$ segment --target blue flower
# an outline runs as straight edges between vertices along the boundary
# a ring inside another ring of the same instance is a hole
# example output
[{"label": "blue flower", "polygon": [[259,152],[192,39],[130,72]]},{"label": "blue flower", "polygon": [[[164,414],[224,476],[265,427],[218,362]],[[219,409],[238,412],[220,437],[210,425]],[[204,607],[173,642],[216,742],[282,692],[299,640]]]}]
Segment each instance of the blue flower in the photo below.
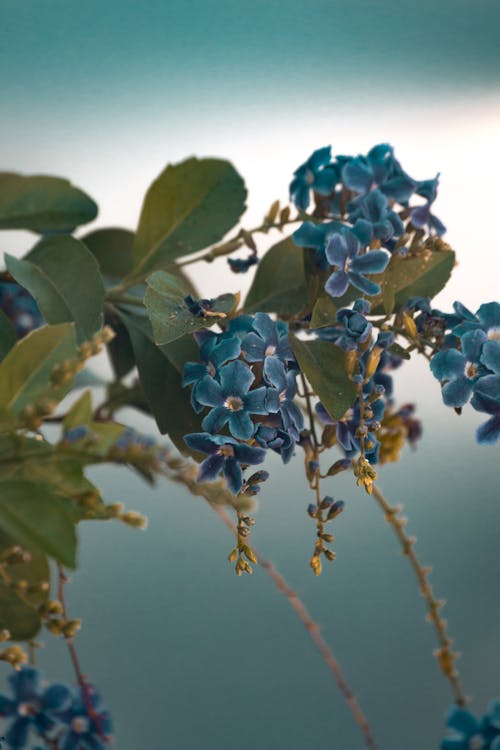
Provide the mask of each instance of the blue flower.
[{"label": "blue flower", "polygon": [[344,225],[339,221],[316,224],[310,221],[306,221],[292,234],[292,238],[295,244],[299,247],[313,249],[315,253],[315,260],[317,267],[325,271],[328,267],[328,261],[325,254],[325,247],[330,237],[335,233],[343,231]]},{"label": "blue flower", "polygon": [[296,384],[296,374],[292,371],[286,372],[284,364],[280,360],[275,357],[269,357],[265,360],[263,374],[266,381],[276,390],[279,407],[279,413],[282,419],[282,426],[285,431],[292,436],[296,443],[299,439],[299,435],[304,426],[303,416],[298,406],[294,403],[294,399],[297,393]]},{"label": "blue flower", "polygon": [[70,705],[72,698],[70,690],[64,685],[55,683],[43,689],[40,672],[32,667],[24,667],[8,677],[14,696],[14,700],[0,695],[0,717],[14,717],[6,733],[6,739],[9,745],[16,750],[25,747],[28,740],[29,731],[33,727],[39,734],[44,734],[54,727],[57,721],[54,714],[64,710]]},{"label": "blue flower", "polygon": [[345,232],[344,234],[336,233],[330,239],[326,248],[326,255],[330,264],[339,268],[329,277],[325,285],[325,289],[333,298],[343,296],[350,284],[366,294],[375,295],[380,293],[380,286],[374,282],[367,279],[364,274],[382,273],[385,269],[390,259],[389,254],[383,250],[372,250],[363,255],[359,255],[360,245],[358,238],[351,232]]},{"label": "blue flower", "polygon": [[462,351],[452,348],[439,352],[432,357],[430,367],[433,374],[442,384],[442,392],[443,402],[448,406],[459,408],[468,402],[471,396],[474,385],[479,378],[488,372],[486,368],[481,361],[482,349],[487,339],[486,334],[478,329],[465,333],[461,338]]},{"label": "blue flower", "polygon": [[242,465],[255,465],[260,463],[264,460],[266,451],[264,449],[242,444],[230,437],[219,435],[211,435],[207,433],[190,433],[183,438],[186,444],[194,450],[208,454],[208,458],[201,463],[197,481],[202,482],[214,479],[222,472],[227,482],[229,488],[233,494],[238,494],[243,484]]},{"label": "blue flower", "polygon": [[446,719],[446,726],[455,731],[452,735],[444,739],[441,744],[441,750],[487,750],[489,746],[482,733],[480,723],[472,713],[465,709],[455,706],[450,709]]},{"label": "blue flower", "polygon": [[198,384],[196,398],[202,405],[213,407],[202,422],[203,429],[211,433],[216,433],[227,424],[232,435],[237,438],[247,440],[253,436],[254,426],[249,414],[265,415],[277,411],[278,405],[273,399],[271,390],[263,386],[250,391],[251,386],[256,378],[248,366],[239,359],[223,366],[219,373],[220,383],[207,374]]},{"label": "blue flower", "polygon": [[197,387],[200,381],[208,374],[212,377],[216,377],[222,365],[238,357],[242,348],[239,337],[223,334],[216,334],[210,331],[203,331],[195,333],[195,338],[200,346],[200,357],[203,362],[185,362],[183,373],[182,386],[192,385],[191,402],[193,408],[196,413],[200,413],[203,409],[203,405],[197,399]]},{"label": "blue flower", "polygon": [[392,210],[388,199],[378,188],[365,195],[360,195],[350,202],[348,209],[350,222],[354,222],[358,219],[362,219],[371,223],[374,237],[383,241],[390,240],[393,236],[398,237],[402,235],[405,230],[404,225],[397,213]]},{"label": "blue flower", "polygon": [[332,191],[338,179],[338,175],[335,166],[330,164],[331,160],[331,147],[329,146],[314,151],[307,161],[295,170],[293,179],[289,188],[290,194],[290,198],[297,207],[305,211],[308,207],[310,202],[310,191],[313,190],[321,195],[329,195]]},{"label": "blue flower", "polygon": [[253,320],[252,326],[253,330],[246,335],[242,341],[241,347],[244,356],[247,361],[251,363],[264,361],[271,357],[286,362],[291,362],[295,360],[288,338],[288,328],[287,324],[281,321],[274,322],[267,313],[257,313]]},{"label": "blue flower", "polygon": [[111,717],[108,711],[102,707],[100,696],[91,685],[87,685],[87,695],[92,711],[88,710],[81,689],[78,693],[73,703],[69,709],[59,714],[60,721],[68,726],[58,747],[61,750],[105,750],[107,743],[111,738],[113,730]]},{"label": "blue flower", "polygon": [[482,376],[475,384],[473,396],[471,400],[471,404],[475,410],[492,415],[490,419],[479,427],[476,434],[478,442],[482,444],[494,444],[500,439],[500,374]]},{"label": "blue flower", "polygon": [[6,282],[0,282],[0,309],[11,321],[19,338],[23,337],[33,330],[43,325],[45,321],[42,316],[35,300],[26,289],[16,283]]},{"label": "blue flower", "polygon": [[[459,302],[455,302],[453,306],[458,317],[459,321],[452,329],[452,333],[457,336],[460,336],[467,331],[479,329],[483,330],[489,339],[496,340],[500,340],[500,303],[496,302],[485,303],[481,305],[475,315]],[[454,323],[452,318],[450,324]]]},{"label": "blue flower", "polygon": [[295,442],[290,433],[280,427],[278,427],[261,424],[258,427],[254,437],[257,443],[266,449],[270,449],[279,454],[285,464],[289,462],[294,454],[295,446]]},{"label": "blue flower", "polygon": [[328,327],[316,330],[319,339],[331,341],[346,351],[356,349],[362,344],[369,340],[372,332],[372,324],[366,319],[364,314],[369,312],[370,304],[364,300],[357,300],[354,305],[354,309],[343,308],[337,312],[336,317],[343,327]]},{"label": "blue flower", "polygon": [[413,226],[418,229],[426,229],[431,234],[435,234],[441,237],[446,231],[446,227],[440,220],[438,217],[431,213],[431,203],[428,202],[424,204],[413,208],[410,214],[410,219]]}]

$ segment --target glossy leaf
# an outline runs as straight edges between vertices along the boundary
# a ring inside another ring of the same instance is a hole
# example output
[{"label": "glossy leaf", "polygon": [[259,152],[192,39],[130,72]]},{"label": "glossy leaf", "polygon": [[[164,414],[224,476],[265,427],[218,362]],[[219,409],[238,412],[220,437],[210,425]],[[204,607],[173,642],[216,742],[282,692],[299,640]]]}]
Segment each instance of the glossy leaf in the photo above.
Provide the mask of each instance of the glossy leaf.
[{"label": "glossy leaf", "polygon": [[190,403],[189,391],[181,386],[181,373],[165,353],[178,342],[160,348],[153,342],[151,329],[147,332],[149,321],[145,321],[124,311],[120,311],[120,315],[129,332],[134,350],[141,384],[160,433],[167,434],[179,450],[185,453],[189,451],[182,438],[186,433],[201,431],[200,420],[194,412]]},{"label": "glossy leaf", "polygon": [[371,298],[372,306],[372,312],[378,314],[383,312],[390,313],[398,310],[404,305],[408,298],[414,296],[433,297],[444,288],[450,276],[455,263],[455,253],[451,251],[436,251],[424,250],[416,256],[401,257],[394,255],[384,273],[370,277],[381,285],[381,295]]},{"label": "glossy leaf", "polygon": [[337,312],[337,307],[332,298],[329,295],[325,294],[319,297],[314,305],[310,324],[312,328],[318,328],[337,325],[338,323],[336,316]]},{"label": "glossy leaf", "polygon": [[[27,562],[19,562],[13,565],[9,566],[9,575],[14,581],[25,580],[32,586],[45,582],[50,582],[50,570],[48,561],[46,555],[37,550],[25,548],[31,555],[31,559]],[[49,591],[36,591],[30,592],[23,593],[23,598],[31,605],[35,607],[39,606],[49,598]],[[0,555],[10,548],[17,544],[16,540],[0,530]]]},{"label": "glossy leaf", "polygon": [[50,379],[53,368],[65,360],[77,357],[74,327],[70,322],[58,325],[43,327],[32,332],[18,342],[10,351],[0,365],[0,413],[4,411],[17,415],[28,405],[47,395],[52,399],[59,400],[69,389],[71,384],[67,383],[57,386],[52,385]]},{"label": "glossy leaf", "polygon": [[155,342],[160,345],[167,344],[189,333],[212,326],[220,319],[224,319],[236,306],[236,297],[232,294],[225,294],[216,298],[211,309],[211,313],[220,312],[221,316],[210,315],[206,317],[192,314],[184,301],[185,293],[179,286],[179,281],[175,276],[163,271],[157,271],[147,279],[148,289],[144,300],[152,325]]},{"label": "glossy leaf", "polygon": [[22,261],[6,254],[6,265],[13,277],[33,295],[46,321],[54,324],[69,321],[75,321],[80,340],[90,339],[95,332],[102,326],[105,289],[96,260],[84,244],[71,236],[58,236],[43,239]]},{"label": "glossy leaf", "polygon": [[290,339],[292,348],[301,369],[304,373],[316,394],[333,419],[340,419],[353,404],[356,397],[355,385],[349,379],[345,366],[345,352],[334,344],[323,341],[303,341],[291,335]]},{"label": "glossy leaf", "polygon": [[96,230],[82,237],[81,240],[95,257],[97,261],[102,274],[116,279],[124,277],[132,270],[134,263],[133,244],[135,235],[131,231],[121,228],[106,228]]},{"label": "glossy leaf", "polygon": [[145,196],[134,244],[135,267],[132,273],[134,277],[142,276],[157,268],[164,267],[175,259],[195,252],[219,241],[237,223],[245,208],[246,190],[243,180],[230,163],[223,160],[190,158],[180,163],[168,166],[151,185]]},{"label": "glossy leaf", "polygon": [[0,629],[9,629],[13,639],[20,641],[31,639],[38,633],[41,627],[41,621],[36,609],[24,601],[18,594],[5,584],[0,583]]},{"label": "glossy leaf", "polygon": [[291,238],[286,238],[269,249],[265,254],[259,264],[251,287],[245,302],[245,312],[274,312],[284,315],[292,314],[298,312],[307,302],[304,272],[304,256],[302,250],[297,247]]},{"label": "glossy leaf", "polygon": [[27,176],[14,173],[2,172],[0,176],[0,229],[27,229],[38,233],[61,232],[71,233],[78,226],[92,221],[97,215],[98,209],[96,204],[89,196],[65,179],[57,177],[38,175]]},{"label": "glossy leaf", "polygon": [[17,543],[39,550],[72,568],[76,567],[76,550],[77,544],[75,528],[65,499],[55,492],[50,485],[34,481],[0,480],[0,529],[14,538]]}]

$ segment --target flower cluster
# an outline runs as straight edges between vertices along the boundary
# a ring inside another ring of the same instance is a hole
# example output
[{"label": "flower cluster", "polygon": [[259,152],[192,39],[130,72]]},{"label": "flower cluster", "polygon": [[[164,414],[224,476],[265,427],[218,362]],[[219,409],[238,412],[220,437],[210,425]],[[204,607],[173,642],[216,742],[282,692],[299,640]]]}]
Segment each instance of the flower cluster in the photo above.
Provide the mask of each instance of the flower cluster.
[{"label": "flower cluster", "polygon": [[200,348],[200,362],[185,363],[183,385],[191,387],[191,404],[198,414],[209,408],[202,421],[203,432],[185,435],[185,442],[192,449],[208,455],[200,466],[199,481],[214,479],[222,472],[232,493],[237,494],[243,486],[243,467],[262,463],[267,449],[277,451],[285,462],[290,459],[303,426],[303,415],[295,404],[297,365],[289,343],[287,325],[279,320],[276,324],[266,313],[258,313],[254,316],[243,315],[231,320],[224,332],[202,331],[194,335]]},{"label": "flower cluster", "polygon": [[[389,349],[394,342],[393,332],[382,331],[375,339],[372,334],[372,325],[366,317],[370,311],[370,302],[360,299],[355,301],[353,308],[342,308],[337,313],[338,326],[316,329],[315,334],[322,340],[330,341],[343,349],[348,353],[355,355],[352,378],[361,389],[361,394],[340,420],[333,420],[321,402],[316,405],[317,416],[323,424],[335,428],[334,440],[343,451],[347,458],[353,458],[359,453],[363,444],[365,458],[373,465],[379,461],[380,443],[377,434],[381,429],[387,409],[392,403],[391,399],[393,388],[390,371],[400,366],[403,359]],[[404,427],[405,439],[414,441],[421,435],[417,425],[409,422],[412,411],[401,415],[400,426]]]},{"label": "flower cluster", "polygon": [[459,410],[469,401],[475,410],[491,415],[489,419],[478,428],[477,439],[479,443],[490,444],[497,442],[500,437],[500,303],[494,302],[481,305],[475,315],[460,303],[456,301],[453,314],[449,314],[432,311],[432,315],[441,321],[442,330],[449,331],[442,340],[442,349],[434,354],[430,362],[431,372],[441,382],[443,402],[447,405]]},{"label": "flower cluster", "polygon": [[36,668],[25,666],[8,677],[14,697],[0,696],[0,717],[11,720],[6,732],[5,738],[9,746],[15,750],[20,750],[26,747],[29,740],[29,736],[32,730],[39,736],[52,742],[61,750],[104,750],[112,735],[112,724],[109,712],[102,707],[100,696],[92,686],[86,685],[86,697],[80,689],[75,692],[62,684],[56,683],[44,685],[40,672]]},{"label": "flower cluster", "polygon": [[0,309],[12,323],[19,339],[23,337],[33,330],[43,325],[44,321],[36,302],[29,292],[17,283],[0,282]]},{"label": "flower cluster", "polygon": [[[316,201],[315,221],[307,221],[292,235],[296,245],[314,250],[316,263],[321,270],[334,269],[324,287],[333,298],[342,297],[350,285],[368,296],[380,294],[380,285],[365,276],[382,273],[388,264],[391,253],[405,254],[427,235],[442,235],[446,228],[430,210],[437,196],[438,177],[422,181],[414,180],[403,170],[390,144],[379,144],[372,148],[366,156],[337,156],[332,160],[330,147],[319,149],[295,171],[290,188],[290,197],[298,208],[305,211],[309,205],[312,190]],[[409,203],[415,195],[420,199],[418,203]]]},{"label": "flower cluster", "polygon": [[453,733],[442,741],[441,750],[488,750],[500,750],[500,701],[493,701],[490,705],[487,712],[481,719],[477,719],[470,711],[456,706],[451,708],[446,718],[446,724]]}]

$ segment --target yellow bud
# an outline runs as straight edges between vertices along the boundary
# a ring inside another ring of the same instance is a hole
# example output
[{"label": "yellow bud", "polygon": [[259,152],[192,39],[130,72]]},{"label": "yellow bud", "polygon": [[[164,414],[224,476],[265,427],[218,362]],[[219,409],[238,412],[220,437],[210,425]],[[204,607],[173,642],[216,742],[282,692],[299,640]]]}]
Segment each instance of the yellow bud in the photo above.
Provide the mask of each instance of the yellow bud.
[{"label": "yellow bud", "polygon": [[418,333],[415,322],[411,316],[410,316],[406,311],[402,313],[403,320],[403,324],[406,331],[410,338],[418,338]]},{"label": "yellow bud", "polygon": [[236,560],[237,556],[237,549],[236,547],[232,549],[228,556],[228,559],[230,563],[232,563]]},{"label": "yellow bud", "polygon": [[73,638],[80,629],[81,627],[81,619],[74,619],[66,622],[62,627],[62,634],[67,638]]},{"label": "yellow bud", "polygon": [[322,567],[320,557],[316,554],[311,557],[310,562],[310,566],[316,576],[320,575],[322,571]]},{"label": "yellow bud", "polygon": [[255,564],[258,562],[257,557],[254,552],[251,548],[245,545],[244,549],[243,550],[245,555],[249,561]]},{"label": "yellow bud", "polygon": [[26,654],[23,649],[19,646],[10,646],[0,653],[0,659],[5,661],[11,664],[15,669],[19,669],[21,665],[27,663],[28,659]]},{"label": "yellow bud", "polygon": [[133,511],[127,511],[120,516],[120,519],[125,523],[135,528],[145,529],[148,525],[148,521],[147,517],[137,512]]},{"label": "yellow bud", "polygon": [[1,630],[0,631],[0,642],[4,642],[10,640],[11,636],[11,634],[9,630],[5,628]]}]

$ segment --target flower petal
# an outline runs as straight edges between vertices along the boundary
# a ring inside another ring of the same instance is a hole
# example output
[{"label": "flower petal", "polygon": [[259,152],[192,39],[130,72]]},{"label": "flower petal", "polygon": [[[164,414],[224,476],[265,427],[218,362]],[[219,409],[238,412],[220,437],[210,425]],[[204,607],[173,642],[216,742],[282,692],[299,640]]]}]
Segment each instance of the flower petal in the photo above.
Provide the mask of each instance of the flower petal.
[{"label": "flower petal", "polygon": [[32,667],[25,667],[11,674],[8,678],[15,696],[21,701],[28,701],[40,694],[41,686],[41,676],[40,671]]},{"label": "flower petal", "polygon": [[380,286],[376,283],[367,279],[364,275],[357,273],[351,272],[348,274],[350,283],[358,289],[364,293],[370,296],[378,295],[381,291]]},{"label": "flower petal", "polygon": [[389,263],[390,257],[389,253],[383,250],[372,250],[364,255],[354,258],[351,263],[351,268],[354,272],[366,274],[379,273],[383,272]]},{"label": "flower petal", "polygon": [[348,257],[348,251],[349,249],[345,238],[337,232],[329,239],[325,249],[326,256],[331,266],[336,266],[343,268]]},{"label": "flower petal", "polygon": [[230,413],[229,420],[229,428],[232,435],[236,438],[243,440],[248,440],[254,435],[255,427],[249,415],[246,411],[241,410],[239,411]]},{"label": "flower petal", "polygon": [[442,388],[442,395],[445,405],[457,408],[463,406],[468,402],[472,392],[472,385],[468,378],[464,377],[461,377],[447,382]]},{"label": "flower petal", "polygon": [[252,372],[248,366],[240,360],[236,360],[225,365],[221,368],[220,373],[221,388],[224,397],[232,395],[243,397],[248,391],[255,378]]},{"label": "flower petal", "polygon": [[269,389],[264,386],[259,387],[259,388],[249,391],[243,399],[244,404],[244,408],[248,413],[253,414],[266,415],[269,411],[267,407],[267,397]]},{"label": "flower petal", "polygon": [[221,387],[218,382],[214,380],[211,376],[206,375],[197,383],[196,394],[196,398],[202,405],[214,407],[220,406],[224,403],[224,398]]},{"label": "flower petal", "polygon": [[225,425],[227,423],[232,412],[223,406],[212,409],[205,417],[202,421],[202,425],[203,429],[210,433],[218,433]]},{"label": "flower petal", "polygon": [[496,415],[491,417],[488,421],[479,426],[476,433],[476,437],[479,444],[488,444],[490,445],[496,443],[500,438],[500,415]]},{"label": "flower petal", "polygon": [[339,270],[330,275],[324,287],[326,292],[333,298],[340,297],[344,295],[349,285],[349,276],[345,271]]},{"label": "flower petal", "polygon": [[272,345],[277,346],[278,342],[278,337],[275,323],[267,313],[256,313],[253,323],[253,328],[257,333],[265,342],[267,346]]},{"label": "flower petal", "polygon": [[268,383],[281,392],[287,387],[285,368],[283,362],[275,356],[270,356],[265,358],[263,371],[264,377]]},{"label": "flower petal", "polygon": [[237,459],[243,464],[256,465],[261,463],[265,460],[266,452],[264,448],[259,448],[243,444],[234,445],[234,453]]},{"label": "flower petal", "polygon": [[463,376],[466,364],[466,360],[463,354],[456,349],[449,349],[444,351],[439,352],[433,356],[430,362],[430,368],[434,376],[440,381],[454,379]]},{"label": "flower petal", "polygon": [[225,458],[222,454],[216,453],[211,455],[201,463],[198,474],[197,479],[198,482],[203,482],[216,479],[223,467]]},{"label": "flower petal", "polygon": [[241,348],[245,358],[249,362],[254,362],[263,361],[265,357],[266,344],[264,340],[254,332],[252,331],[245,336],[242,341]]},{"label": "flower petal", "polygon": [[480,358],[481,363],[494,373],[500,375],[500,341],[487,341],[483,346]]},{"label": "flower petal", "polygon": [[224,463],[223,472],[227,482],[228,487],[233,494],[238,494],[241,489],[243,482],[242,470],[238,460],[234,457],[228,457]]},{"label": "flower petal", "polygon": [[205,453],[211,453],[216,451],[218,447],[213,437],[207,433],[191,433],[184,436],[184,442],[191,448],[196,451],[199,451]]}]

